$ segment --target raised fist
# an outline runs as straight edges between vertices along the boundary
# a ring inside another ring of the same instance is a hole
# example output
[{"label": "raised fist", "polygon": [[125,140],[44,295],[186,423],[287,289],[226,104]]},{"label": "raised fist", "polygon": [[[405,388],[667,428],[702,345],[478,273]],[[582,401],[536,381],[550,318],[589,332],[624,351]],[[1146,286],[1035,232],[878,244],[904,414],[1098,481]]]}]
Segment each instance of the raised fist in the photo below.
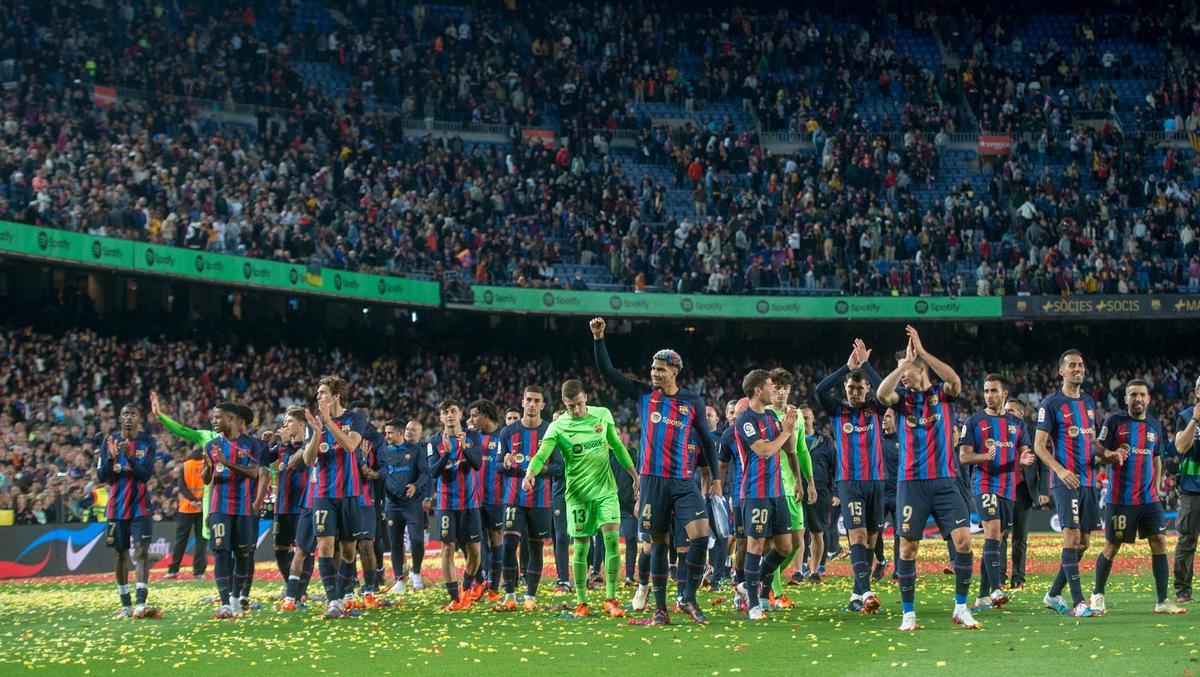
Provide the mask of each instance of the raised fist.
[{"label": "raised fist", "polygon": [[606,324],[605,320],[599,316],[590,321],[589,325],[594,339],[603,339],[605,334]]}]

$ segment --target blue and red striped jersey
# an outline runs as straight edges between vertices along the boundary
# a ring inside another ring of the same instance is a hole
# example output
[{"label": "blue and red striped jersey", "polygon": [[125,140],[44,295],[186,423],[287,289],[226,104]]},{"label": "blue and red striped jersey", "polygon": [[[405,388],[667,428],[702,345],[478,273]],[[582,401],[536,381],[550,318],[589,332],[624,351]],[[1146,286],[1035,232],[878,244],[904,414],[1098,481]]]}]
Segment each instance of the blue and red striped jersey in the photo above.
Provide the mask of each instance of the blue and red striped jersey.
[{"label": "blue and red striped jersey", "polygon": [[727,464],[727,476],[724,480],[725,486],[730,488],[724,492],[729,499],[731,507],[737,507],[740,503],[740,491],[742,472],[742,459],[736,448],[734,427],[730,426],[724,430],[721,436],[719,448],[719,461]]},{"label": "blue and red striped jersey", "polygon": [[[1084,393],[1078,398],[1068,397],[1059,390],[1045,398],[1038,409],[1037,430],[1046,432],[1049,436],[1055,459],[1070,471],[1078,475],[1081,486],[1095,487],[1096,473],[1093,463],[1095,438],[1096,404],[1092,397]],[[1053,471],[1049,477],[1052,487],[1061,482]]]},{"label": "blue and red striped jersey", "polygon": [[882,415],[887,409],[874,400],[868,400],[863,408],[854,408],[843,401],[837,402],[834,412],[830,414],[830,424],[837,452],[836,481],[868,481],[885,479],[885,468],[882,444],[883,433]]},{"label": "blue and red striped jersey", "polygon": [[1164,435],[1162,423],[1149,415],[1141,420],[1132,418],[1128,413],[1123,412],[1107,416],[1096,441],[1103,447],[1111,451],[1124,449],[1129,453],[1123,464],[1112,464],[1110,474],[1109,503],[1117,505],[1140,505],[1158,503],[1160,499],[1154,476],[1154,458],[1162,456]]},{"label": "blue and red striped jersey", "polygon": [[544,420],[536,428],[528,428],[519,420],[507,426],[497,433],[501,446],[501,458],[507,454],[512,454],[511,465],[506,474],[503,504],[531,508],[549,508],[553,506],[552,485],[551,479],[543,473],[534,479],[534,489],[530,492],[524,492],[521,488],[521,483],[530,463],[549,427],[549,422]]},{"label": "blue and red striped jersey", "polygon": [[276,481],[276,491],[275,514],[296,514],[301,512],[308,476],[307,468],[303,466],[293,469],[288,468],[289,461],[297,455],[303,453],[304,441],[299,441],[277,445],[271,450],[268,462],[279,461],[279,469]]},{"label": "blue and red striped jersey", "polygon": [[689,452],[689,443],[694,444],[694,449],[706,455],[706,465],[716,466],[717,454],[705,414],[705,403],[697,393],[681,389],[669,396],[650,384],[628,378],[614,368],[608,355],[605,340],[593,340],[594,355],[597,368],[608,382],[621,394],[637,401],[641,429],[639,473],[643,476],[655,476],[676,479],[690,479],[697,463],[688,457],[697,452]]},{"label": "blue and red striped jersey", "polygon": [[[359,467],[365,466],[373,470],[378,470],[378,453],[381,448],[380,444],[383,439],[369,424],[367,433],[364,437],[359,449],[356,453],[356,461]],[[361,492],[359,496],[359,504],[365,507],[374,506],[374,501],[380,498],[374,481],[369,481],[364,479],[361,484]]]},{"label": "blue and red striped jersey", "polygon": [[300,500],[303,510],[311,510],[313,506],[316,482],[311,472],[305,472],[306,479],[303,488],[302,496]]},{"label": "blue and red striped jersey", "polygon": [[639,406],[641,429],[641,445],[643,449],[639,471],[641,475],[681,479],[689,479],[697,466],[696,460],[689,457],[694,454],[700,439],[708,434],[699,430],[698,421],[705,421],[704,404],[698,396],[688,391],[680,390],[673,396],[667,396],[656,389],[641,395]]},{"label": "blue and red striped jersey", "polygon": [[436,463],[441,470],[435,473],[436,485],[436,510],[462,510],[480,507],[480,494],[476,471],[467,460],[467,454],[472,447],[477,448],[479,441],[478,434],[468,431],[465,443],[460,446],[458,438],[437,433],[428,441],[432,446],[431,469]]},{"label": "blue and red striped jersey", "polygon": [[752,451],[752,444],[759,441],[772,441],[784,434],[781,422],[773,411],[767,410],[760,414],[747,407],[735,420],[735,444],[744,469],[741,481],[740,496],[742,500],[779,497],[784,496],[782,477],[780,465],[782,451],[771,456],[762,457]]},{"label": "blue and red striped jersey", "polygon": [[975,453],[995,452],[995,457],[989,462],[975,465],[971,484],[975,495],[995,494],[1010,500],[1016,500],[1016,489],[1021,471],[1020,458],[1022,449],[1031,448],[1031,442],[1022,420],[1010,414],[992,415],[985,412],[980,412],[971,416],[962,427],[959,444],[963,447],[971,447]]},{"label": "blue and red striped jersey", "polygon": [[[335,499],[361,496],[362,490],[362,483],[357,464],[356,449],[343,449],[329,430],[323,430],[316,461],[311,470],[312,478],[315,482],[313,499],[328,498]],[[367,425],[365,413],[347,410],[339,416],[333,418],[334,423],[345,433],[357,433],[361,436],[365,436]]]},{"label": "blue and red striped jersey", "polygon": [[482,456],[482,464],[479,474],[479,482],[482,490],[481,497],[481,503],[489,505],[504,505],[505,481],[502,459],[503,454],[500,436],[502,428],[491,433],[479,433]]},{"label": "blue and red striped jersey", "polygon": [[919,392],[901,387],[896,390],[899,400],[894,406],[898,422],[899,462],[898,481],[924,480],[956,477],[957,457],[954,448],[955,409],[952,398],[944,392],[944,385],[939,383],[932,386],[926,391]]},{"label": "blue and red striped jersey", "polygon": [[209,512],[216,514],[250,516],[255,515],[253,507],[257,484],[255,480],[236,473],[226,466],[231,462],[241,466],[259,466],[262,455],[259,450],[261,441],[246,435],[242,435],[233,440],[218,436],[205,445],[203,452],[212,459],[214,464],[209,503]]},{"label": "blue and red striped jersey", "polygon": [[[118,432],[105,437],[99,450],[98,480],[108,484],[108,503],[106,507],[106,519],[110,521],[135,519],[151,515],[147,482],[153,475],[153,467],[156,450],[156,441],[145,431],[127,440]],[[117,450],[115,458],[110,458],[108,452],[108,439],[115,441]]]}]

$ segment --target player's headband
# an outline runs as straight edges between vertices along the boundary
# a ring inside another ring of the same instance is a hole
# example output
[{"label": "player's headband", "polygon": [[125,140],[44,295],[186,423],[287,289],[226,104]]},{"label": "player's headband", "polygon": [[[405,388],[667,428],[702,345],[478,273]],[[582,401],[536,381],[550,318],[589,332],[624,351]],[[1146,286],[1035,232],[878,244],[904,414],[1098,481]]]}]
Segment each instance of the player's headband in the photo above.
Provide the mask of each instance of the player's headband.
[{"label": "player's headband", "polygon": [[682,358],[677,352],[671,349],[662,349],[655,353],[652,359],[655,360],[661,360],[669,365],[681,370],[682,368]]}]

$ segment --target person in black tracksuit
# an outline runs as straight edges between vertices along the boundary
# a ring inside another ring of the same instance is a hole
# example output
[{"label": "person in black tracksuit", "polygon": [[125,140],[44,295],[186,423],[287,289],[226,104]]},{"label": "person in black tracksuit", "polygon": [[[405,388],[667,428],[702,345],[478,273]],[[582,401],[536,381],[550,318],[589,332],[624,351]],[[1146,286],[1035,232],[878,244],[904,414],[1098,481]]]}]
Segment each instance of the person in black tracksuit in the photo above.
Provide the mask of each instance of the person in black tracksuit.
[{"label": "person in black tracksuit", "polygon": [[[817,500],[811,504],[803,504],[806,528],[805,541],[805,556],[800,568],[792,576],[788,584],[798,584],[802,582],[806,574],[815,582],[820,580],[819,570],[825,561],[826,549],[825,534],[829,531],[833,510],[833,501],[836,495],[834,483],[836,475],[836,449],[833,441],[829,436],[816,432],[815,414],[811,406],[805,405],[799,409],[805,420],[805,430],[811,433],[806,440],[812,463],[813,480],[817,493]],[[836,523],[832,529],[836,533]]]},{"label": "person in black tracksuit", "polygon": [[384,506],[394,579],[393,588],[397,591],[403,589],[404,535],[407,530],[412,552],[412,563],[410,582],[420,589],[420,571],[424,555],[426,520],[423,502],[429,497],[432,485],[426,446],[421,443],[422,429],[419,422],[411,421],[406,425],[397,420],[391,420],[385,426],[386,445],[378,453],[379,472],[384,484]]},{"label": "person in black tracksuit", "polygon": [[[553,545],[553,551],[557,580],[555,588],[566,593],[571,591],[570,545],[572,540],[567,530],[567,519],[565,497],[565,478],[560,470],[557,475],[551,475],[551,482],[553,509],[552,531]],[[575,583],[586,585],[586,581]]]},{"label": "person in black tracksuit", "polygon": [[[626,544],[625,561],[625,573],[626,585],[631,585],[637,556],[637,524],[634,518],[634,497],[632,479],[623,467],[619,465],[615,456],[610,455],[610,462],[618,489],[618,501],[621,519],[620,533]],[[603,568],[604,550],[602,534],[598,533],[593,537],[591,571],[594,577],[602,575]]]},{"label": "person in black tracksuit", "polygon": [[[1028,466],[1022,466],[1018,479],[1011,532],[1011,543],[1012,573],[1011,588],[1016,589],[1024,587],[1025,582],[1027,545],[1030,513],[1034,509],[1040,509],[1049,505],[1049,469],[1039,460]],[[1008,586],[1008,557],[1010,537],[1007,531],[1003,536],[1001,544],[1001,583]],[[1025,420],[1025,404],[1016,399],[1009,399],[1005,405],[1006,412]]]},{"label": "person in black tracksuit", "polygon": [[[896,434],[895,411],[889,409],[882,421],[885,435],[882,441],[886,478],[884,487],[885,499],[884,513],[893,528],[893,563],[899,560],[899,530],[897,526],[897,486],[899,463],[899,446]],[[884,553],[883,538],[877,539],[875,556],[876,564],[873,573],[874,580],[881,580],[888,566]],[[896,578],[894,572],[892,578]]]},{"label": "person in black tracksuit", "polygon": [[[722,538],[717,538],[714,530],[711,546],[708,552],[708,559],[711,570],[709,580],[711,592],[718,591],[721,580],[728,580],[730,576],[728,564],[729,551],[728,546],[728,539]],[[713,426],[713,443],[719,449],[721,440],[728,425]],[[710,525],[715,523],[712,504],[710,499],[708,507]],[[719,475],[719,469],[710,469],[711,478],[723,480]],[[717,500],[726,501],[723,497]],[[714,420],[710,419],[710,427]]]}]

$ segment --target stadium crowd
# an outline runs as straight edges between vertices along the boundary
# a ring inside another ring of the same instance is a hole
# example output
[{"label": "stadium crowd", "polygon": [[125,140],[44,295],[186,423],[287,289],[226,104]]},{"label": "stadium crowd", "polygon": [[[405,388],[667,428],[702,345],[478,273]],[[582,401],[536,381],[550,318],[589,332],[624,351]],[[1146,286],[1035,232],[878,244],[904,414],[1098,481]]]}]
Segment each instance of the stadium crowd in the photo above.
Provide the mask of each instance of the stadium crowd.
[{"label": "stadium crowd", "polygon": [[[421,420],[428,430],[436,430],[436,402],[446,399],[491,398],[502,408],[517,406],[523,386],[534,382],[553,390],[564,379],[577,376],[594,389],[595,399],[612,408],[623,438],[636,459],[639,435],[637,413],[595,373],[586,343],[555,360],[531,352],[516,360],[511,352],[485,348],[434,351],[445,342],[411,342],[401,353],[357,354],[353,351],[233,340],[222,346],[206,341],[167,339],[157,336],[117,336],[84,328],[51,334],[28,326],[7,327],[0,334],[0,510],[14,510],[18,525],[94,520],[90,509],[98,444],[117,427],[117,412],[130,401],[147,410],[150,390],[161,392],[165,408],[183,424],[208,429],[209,406],[230,399],[248,404],[256,415],[251,429],[259,434],[278,428],[287,405],[309,405],[316,379],[327,373],[343,373],[352,384],[353,400],[366,402],[369,417],[377,426],[394,417]],[[1151,411],[1171,429],[1200,367],[1194,360],[1175,361],[1149,356],[1124,360],[1114,367],[1109,359],[1089,360],[1089,377],[1085,389],[1105,412],[1118,411],[1124,382],[1139,376],[1153,386]],[[1053,366],[1023,362],[990,363],[972,359],[958,366],[964,381],[964,397],[958,408],[959,423],[983,407],[981,378],[993,370],[1011,378],[1013,393],[1035,406],[1058,387]],[[178,468],[189,449],[147,416],[145,426],[159,443],[154,476],[150,485],[155,520],[172,520],[178,507]],[[705,367],[685,378],[686,384],[714,406],[736,398],[745,359],[717,350],[688,354],[689,363]],[[796,374],[795,404],[814,401],[814,385],[837,367],[834,356],[797,361],[793,356],[778,363]],[[1168,472],[1167,509],[1177,501],[1177,491]],[[828,429],[822,415],[817,427]]]},{"label": "stadium crowd", "polygon": [[[1198,165],[1173,150],[1161,159],[1143,136],[1072,125],[1068,106],[1038,106],[1034,88],[1022,88],[1021,108],[1046,118],[1038,138],[994,165],[987,186],[942,179],[949,133],[968,125],[948,85],[895,49],[886,25],[864,20],[855,40],[808,19],[783,21],[765,36],[752,29],[768,20],[734,7],[727,15],[684,16],[683,30],[647,10],[608,7],[597,15],[577,5],[533,39],[502,17],[466,12],[458,24],[408,9],[395,33],[376,30],[389,15],[360,15],[363,32],[292,30],[291,2],[247,12],[145,5],[69,12],[65,3],[16,3],[0,8],[7,32],[2,55],[16,88],[4,91],[0,137],[0,218],[82,231],[336,268],[440,278],[450,283],[587,288],[585,279],[562,274],[559,263],[603,265],[613,283],[636,290],[735,294],[815,292],[878,295],[1137,293],[1200,289],[1200,252],[1194,216]],[[451,135],[406,136],[401,121],[416,109],[367,110],[365,90],[404,94],[429,77],[445,79],[447,87],[430,87],[420,112],[438,117],[473,106],[469,119],[551,125],[566,142],[561,148],[525,143],[516,129],[507,143],[470,143]],[[775,156],[754,131],[730,120],[672,128],[637,113],[638,87],[644,100],[742,99],[767,130],[784,126],[802,132],[816,150]],[[304,82],[296,64],[307,59],[330,60],[358,75],[345,100],[334,100]],[[196,99],[261,104],[288,112],[262,116],[256,128],[215,123]],[[980,92],[965,88],[985,129],[1009,113],[992,111],[995,89],[1008,89],[1014,79],[979,71]],[[132,87],[154,93],[153,100],[120,99],[107,109],[92,102],[91,83]],[[857,115],[854,103],[867,95],[900,101],[897,118]],[[619,127],[639,130],[634,150],[617,148],[612,135]],[[701,55],[699,70],[668,65],[695,54]],[[172,45],[165,59],[149,45]],[[508,111],[493,119],[479,110]]]}]

